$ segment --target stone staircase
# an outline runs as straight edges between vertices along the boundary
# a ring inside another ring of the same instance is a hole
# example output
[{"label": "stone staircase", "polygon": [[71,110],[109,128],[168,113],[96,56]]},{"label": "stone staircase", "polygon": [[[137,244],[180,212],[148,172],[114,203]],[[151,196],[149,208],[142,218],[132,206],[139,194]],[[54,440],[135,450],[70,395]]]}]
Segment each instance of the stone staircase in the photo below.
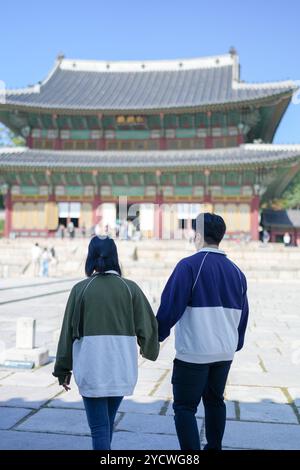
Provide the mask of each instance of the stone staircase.
[{"label": "stone staircase", "polygon": [[[33,267],[31,261],[31,246],[37,241],[41,247],[54,245],[59,262],[57,266],[50,265],[50,276],[57,277],[75,277],[84,275],[84,264],[87,251],[88,239],[61,240],[53,239],[17,239],[13,240],[0,239],[0,277],[33,277]],[[181,258],[193,254],[195,250],[193,245],[184,240],[157,241],[153,240],[143,240],[138,242],[128,241],[117,241],[120,259],[124,275],[138,281],[156,283],[160,284],[166,280],[175,265]],[[289,280],[300,280],[300,249],[293,247],[286,248],[278,244],[261,245],[261,243],[251,242],[245,245],[234,242],[223,242],[222,247],[231,259],[240,266],[249,279],[261,280],[266,279]]]}]

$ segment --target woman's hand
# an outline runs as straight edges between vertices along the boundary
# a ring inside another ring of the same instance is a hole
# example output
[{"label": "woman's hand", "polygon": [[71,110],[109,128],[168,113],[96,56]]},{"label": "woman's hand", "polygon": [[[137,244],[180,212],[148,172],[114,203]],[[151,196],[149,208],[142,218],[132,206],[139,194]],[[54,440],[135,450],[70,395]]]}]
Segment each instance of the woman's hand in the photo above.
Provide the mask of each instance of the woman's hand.
[{"label": "woman's hand", "polygon": [[65,390],[65,391],[69,391],[72,389],[68,386],[70,385],[66,383],[63,383],[62,385]]},{"label": "woman's hand", "polygon": [[67,391],[71,390],[70,386],[68,385],[70,385],[71,377],[72,375],[70,371],[65,377],[64,381],[62,385],[65,390],[66,391]]}]

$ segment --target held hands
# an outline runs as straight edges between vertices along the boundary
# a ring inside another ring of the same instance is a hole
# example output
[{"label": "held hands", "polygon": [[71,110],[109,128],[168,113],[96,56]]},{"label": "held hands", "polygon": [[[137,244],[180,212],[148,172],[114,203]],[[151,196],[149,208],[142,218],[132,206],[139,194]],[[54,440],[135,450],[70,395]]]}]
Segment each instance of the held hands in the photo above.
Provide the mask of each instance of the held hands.
[{"label": "held hands", "polygon": [[71,389],[70,385],[71,377],[71,373],[68,373],[66,376],[62,385],[65,390],[66,391],[72,390]]},{"label": "held hands", "polygon": [[65,390],[66,391],[70,391],[71,389],[67,383],[63,383],[62,385]]}]

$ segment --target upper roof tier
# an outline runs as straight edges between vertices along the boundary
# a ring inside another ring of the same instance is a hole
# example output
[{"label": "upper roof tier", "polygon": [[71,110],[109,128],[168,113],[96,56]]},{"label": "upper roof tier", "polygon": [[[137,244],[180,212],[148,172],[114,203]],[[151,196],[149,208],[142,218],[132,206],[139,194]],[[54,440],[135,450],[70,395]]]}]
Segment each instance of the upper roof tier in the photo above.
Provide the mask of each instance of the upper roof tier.
[{"label": "upper roof tier", "polygon": [[293,81],[287,81],[268,83],[245,83],[240,81],[238,57],[236,53],[192,59],[162,61],[124,62],[116,62],[73,60],[59,57],[53,69],[44,81],[39,84],[23,89],[3,91],[0,97],[0,106],[6,106],[20,108],[35,108],[55,110],[78,110],[116,112],[145,111],[198,108],[231,103],[245,103],[265,99],[277,95],[291,93],[297,88]]}]

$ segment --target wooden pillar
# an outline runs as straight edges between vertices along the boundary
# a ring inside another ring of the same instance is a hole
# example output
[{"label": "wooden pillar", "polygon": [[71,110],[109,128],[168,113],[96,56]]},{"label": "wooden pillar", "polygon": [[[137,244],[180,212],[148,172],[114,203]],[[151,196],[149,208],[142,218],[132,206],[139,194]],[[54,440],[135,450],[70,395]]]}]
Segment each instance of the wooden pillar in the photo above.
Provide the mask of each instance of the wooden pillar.
[{"label": "wooden pillar", "polygon": [[57,150],[62,150],[62,142],[60,138],[56,138],[54,144],[54,149]]},{"label": "wooden pillar", "polygon": [[98,150],[105,150],[106,145],[105,143],[105,139],[103,138],[101,138],[97,140],[97,145],[96,143],[97,149]]},{"label": "wooden pillar", "polygon": [[205,138],[205,148],[212,148],[213,146],[213,140],[212,136],[208,136],[206,137]]},{"label": "wooden pillar", "polygon": [[159,140],[159,149],[162,150],[166,150],[167,148],[167,143],[165,134],[164,121],[164,114],[162,113],[160,113],[160,121],[161,125],[160,130],[161,128],[162,135]]},{"label": "wooden pillar", "polygon": [[159,143],[159,149],[162,150],[166,150],[167,146],[166,138],[167,137],[163,136],[161,138],[160,136]]},{"label": "wooden pillar", "polygon": [[29,135],[26,139],[26,146],[30,148],[34,147],[33,146],[33,139],[31,135]]},{"label": "wooden pillar", "polygon": [[5,221],[4,236],[8,238],[12,229],[12,213],[13,207],[12,203],[11,190],[9,187],[5,196]]},{"label": "wooden pillar", "polygon": [[98,224],[101,218],[101,214],[99,213],[99,209],[98,209],[101,204],[101,197],[98,195],[97,194],[94,198],[92,206],[93,214],[93,224],[94,226]]},{"label": "wooden pillar", "polygon": [[251,225],[250,223],[251,229],[251,239],[255,241],[259,241],[259,207],[260,199],[258,195],[256,195],[252,198],[251,205],[251,216],[250,214],[251,220]]},{"label": "wooden pillar", "polygon": [[240,145],[244,143],[244,136],[243,134],[239,134],[237,137],[237,144]]},{"label": "wooden pillar", "polygon": [[155,202],[155,216],[154,220],[155,224],[154,231],[156,240],[157,239],[162,239],[163,229],[163,210],[162,206],[163,202],[163,198],[162,194],[157,194]]}]

